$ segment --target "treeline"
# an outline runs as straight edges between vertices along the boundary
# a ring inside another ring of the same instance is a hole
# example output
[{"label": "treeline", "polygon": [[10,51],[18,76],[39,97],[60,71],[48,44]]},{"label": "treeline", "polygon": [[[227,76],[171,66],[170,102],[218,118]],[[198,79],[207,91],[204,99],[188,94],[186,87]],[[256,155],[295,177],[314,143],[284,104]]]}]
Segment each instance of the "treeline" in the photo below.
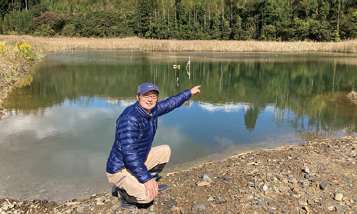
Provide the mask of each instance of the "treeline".
[{"label": "treeline", "polygon": [[0,0],[0,34],[28,34],[36,36],[102,37],[122,37],[137,36],[145,38],[190,40],[197,39],[238,40],[285,41],[338,41],[357,37],[357,0],[243,0],[214,0],[210,1],[200,0],[64,0]]}]

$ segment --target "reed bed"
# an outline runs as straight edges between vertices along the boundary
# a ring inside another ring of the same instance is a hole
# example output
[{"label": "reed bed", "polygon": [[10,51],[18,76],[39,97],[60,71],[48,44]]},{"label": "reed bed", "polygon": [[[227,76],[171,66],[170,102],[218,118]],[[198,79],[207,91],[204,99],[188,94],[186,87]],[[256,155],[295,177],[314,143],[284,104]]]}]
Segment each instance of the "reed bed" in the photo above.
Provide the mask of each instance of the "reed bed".
[{"label": "reed bed", "polygon": [[357,39],[338,42],[275,42],[253,41],[228,41],[206,40],[194,40],[190,41],[174,40],[158,40],[142,39],[134,37],[130,38],[119,38],[115,39],[107,38],[100,39],[92,38],[46,38],[27,36],[8,36],[0,35],[0,42],[15,43],[19,41],[31,44],[33,48],[40,53],[52,53],[67,50],[133,50],[150,51],[173,52],[191,52],[195,51],[210,52],[321,52],[350,53],[357,53]]}]

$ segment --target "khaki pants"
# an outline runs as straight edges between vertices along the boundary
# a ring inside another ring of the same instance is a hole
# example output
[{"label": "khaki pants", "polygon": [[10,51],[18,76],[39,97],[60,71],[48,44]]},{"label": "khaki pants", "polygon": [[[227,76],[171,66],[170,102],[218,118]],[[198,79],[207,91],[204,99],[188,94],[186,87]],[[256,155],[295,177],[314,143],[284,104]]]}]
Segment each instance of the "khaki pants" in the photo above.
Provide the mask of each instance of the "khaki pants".
[{"label": "khaki pants", "polygon": [[[150,203],[153,199],[146,196],[146,190],[144,184],[140,183],[137,179],[131,172],[126,169],[124,169],[117,173],[113,174],[107,173],[109,183],[112,183],[122,189],[125,189],[128,194],[135,197],[138,203]],[[144,164],[145,164],[148,170],[152,169],[154,167],[159,164],[167,163],[169,161],[171,153],[170,147],[167,145],[160,145],[162,146],[152,147],[149,153],[147,159]]]}]

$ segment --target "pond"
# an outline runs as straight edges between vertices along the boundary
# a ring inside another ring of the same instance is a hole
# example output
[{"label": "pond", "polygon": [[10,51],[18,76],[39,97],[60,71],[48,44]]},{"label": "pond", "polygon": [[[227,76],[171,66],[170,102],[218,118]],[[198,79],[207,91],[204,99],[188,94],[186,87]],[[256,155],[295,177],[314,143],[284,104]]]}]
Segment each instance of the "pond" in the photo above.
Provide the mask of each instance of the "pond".
[{"label": "pond", "polygon": [[153,82],[160,88],[160,100],[200,84],[202,93],[194,97],[180,108],[159,118],[159,126],[154,145],[169,144],[172,150],[171,160],[164,173],[188,169],[211,160],[216,161],[243,152],[286,145],[298,144],[315,138],[336,137],[356,134],[357,107],[345,97],[354,87],[357,82],[356,63],[356,55],[334,54],[218,53],[153,53],[129,51],[108,51],[82,52],[76,51],[48,55],[42,63],[36,66],[25,76],[18,81],[18,87],[1,103],[8,113],[0,120],[0,160],[1,164],[0,185],[0,196],[26,200],[37,199],[45,199],[61,203],[67,200],[88,198],[95,193],[109,192],[112,186],[107,183],[105,172],[107,158],[114,140],[115,122],[125,107],[135,102],[135,95],[138,85],[144,82]]}]

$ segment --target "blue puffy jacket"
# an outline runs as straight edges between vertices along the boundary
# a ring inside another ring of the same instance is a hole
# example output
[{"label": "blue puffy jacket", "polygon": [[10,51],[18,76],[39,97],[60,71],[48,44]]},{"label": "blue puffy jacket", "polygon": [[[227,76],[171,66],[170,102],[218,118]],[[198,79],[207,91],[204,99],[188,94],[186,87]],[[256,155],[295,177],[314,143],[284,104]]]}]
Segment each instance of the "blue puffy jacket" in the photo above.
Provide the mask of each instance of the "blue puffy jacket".
[{"label": "blue puffy jacket", "polygon": [[120,171],[124,168],[126,168],[135,175],[139,182],[144,183],[153,178],[144,164],[146,160],[156,133],[158,117],[171,111],[180,106],[191,97],[191,90],[186,90],[182,92],[158,103],[151,111],[151,116],[142,108],[138,102],[126,108],[116,121],[116,131],[115,140],[108,158],[106,171],[109,173],[114,174]]}]

